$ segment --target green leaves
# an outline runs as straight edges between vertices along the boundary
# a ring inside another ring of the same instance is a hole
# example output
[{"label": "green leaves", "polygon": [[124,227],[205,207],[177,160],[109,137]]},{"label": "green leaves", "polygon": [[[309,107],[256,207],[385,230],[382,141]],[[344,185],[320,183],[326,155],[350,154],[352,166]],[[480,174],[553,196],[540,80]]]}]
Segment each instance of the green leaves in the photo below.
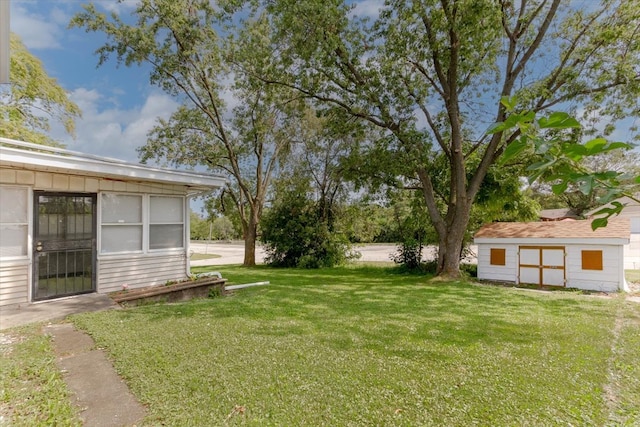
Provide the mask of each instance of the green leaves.
[{"label": "green leaves", "polygon": [[547,117],[543,117],[538,120],[538,126],[542,129],[563,129],[580,128],[581,126],[578,121],[564,112],[554,112]]},{"label": "green leaves", "polygon": [[[581,128],[580,122],[564,112],[555,112],[535,120],[535,114],[531,112],[511,113],[506,120],[492,125],[487,132],[492,133],[512,131],[519,131],[521,135],[505,147],[500,164],[505,165],[517,158],[522,158],[525,153],[531,154],[534,159],[525,170],[529,173],[528,179],[530,183],[539,180],[548,181],[554,194],[564,194],[570,186],[577,189],[582,195],[590,196],[597,192],[606,194],[599,199],[600,203],[606,203],[618,197],[625,195],[634,199],[631,189],[621,183],[621,178],[624,174],[615,170],[597,171],[589,170],[585,165],[585,159],[615,151],[632,149],[634,145],[622,142],[611,142],[602,137],[591,139],[583,143],[578,142],[579,134],[574,133]],[[592,225],[594,229],[606,226],[610,217],[619,214],[624,206],[614,201],[612,207],[602,209],[594,215],[605,215],[593,221]],[[511,110],[517,104],[514,98],[503,98],[501,103]],[[640,176],[631,179],[633,183],[640,184]]]},{"label": "green leaves", "polygon": [[12,33],[10,37],[10,50],[11,84],[6,92],[0,90],[0,115],[3,119],[0,128],[0,136],[35,143],[55,146],[60,145],[49,136],[50,124],[51,120],[56,121],[63,125],[68,134],[75,136],[75,119],[81,117],[81,112],[78,106],[70,100],[65,90],[59,86],[56,80],[48,76],[40,60],[28,51],[17,35]]}]

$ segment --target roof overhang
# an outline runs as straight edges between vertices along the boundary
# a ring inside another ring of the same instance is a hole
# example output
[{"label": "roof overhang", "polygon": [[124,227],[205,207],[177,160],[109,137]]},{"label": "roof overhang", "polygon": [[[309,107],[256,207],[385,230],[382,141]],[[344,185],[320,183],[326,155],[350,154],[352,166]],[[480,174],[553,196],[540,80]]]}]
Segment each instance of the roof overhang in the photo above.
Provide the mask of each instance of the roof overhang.
[{"label": "roof overhang", "polygon": [[129,181],[149,182],[187,186],[189,193],[197,193],[210,191],[226,185],[226,178],[209,174],[152,167],[104,157],[89,155],[53,147],[38,145],[4,138],[0,138],[0,166],[28,170],[63,173],[101,178],[108,178]]},{"label": "roof overhang", "polygon": [[474,244],[516,244],[521,245],[544,246],[585,245],[598,245],[602,246],[607,245],[624,245],[629,244],[630,240],[629,238],[559,238],[511,238],[489,237],[474,238]]}]

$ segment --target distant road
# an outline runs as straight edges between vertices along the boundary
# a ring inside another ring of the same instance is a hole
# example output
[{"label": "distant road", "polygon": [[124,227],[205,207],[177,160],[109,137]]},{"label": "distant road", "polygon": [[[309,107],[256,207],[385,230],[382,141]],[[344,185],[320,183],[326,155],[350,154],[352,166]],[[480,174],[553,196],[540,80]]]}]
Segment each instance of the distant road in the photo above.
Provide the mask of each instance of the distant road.
[{"label": "distant road", "polygon": [[[233,242],[229,243],[223,242],[204,243],[200,241],[191,241],[190,246],[190,251],[194,253],[216,255],[219,257],[201,260],[192,261],[190,266],[242,264],[244,257],[244,242]],[[396,252],[396,244],[367,244],[356,246],[356,250],[360,252],[362,256],[359,261],[379,262],[380,261],[391,261],[390,256]],[[264,262],[265,252],[259,244],[256,248],[256,263],[260,264]],[[423,253],[425,257],[432,257],[435,253],[435,247],[426,247]]]}]

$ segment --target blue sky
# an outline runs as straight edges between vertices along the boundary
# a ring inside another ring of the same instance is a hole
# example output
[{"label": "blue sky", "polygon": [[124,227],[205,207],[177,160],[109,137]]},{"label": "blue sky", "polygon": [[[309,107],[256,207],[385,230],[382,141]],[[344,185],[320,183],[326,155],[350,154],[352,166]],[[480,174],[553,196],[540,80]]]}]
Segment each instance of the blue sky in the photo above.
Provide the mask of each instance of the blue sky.
[{"label": "blue sky", "polygon": [[[150,84],[147,70],[141,67],[116,67],[114,61],[97,68],[97,57],[93,52],[105,42],[103,35],[86,33],[80,29],[68,29],[68,24],[72,16],[81,10],[83,1],[65,0],[52,1],[40,0],[11,0],[11,31],[19,35],[29,51],[42,61],[48,74],[55,78],[82,110],[84,116],[76,122],[76,139],[69,137],[60,126],[53,126],[52,136],[66,145],[68,149],[133,161],[137,161],[136,148],[144,144],[147,132],[151,129],[157,117],[168,117],[177,105],[172,99]],[[124,14],[129,13],[135,2],[98,1],[98,6],[105,10],[115,10]]]},{"label": "blue sky", "polygon": [[[72,16],[82,10],[82,5],[89,2],[80,0],[11,0],[11,31],[19,35],[30,52],[40,59],[49,75],[57,79],[59,84],[69,92],[71,98],[81,109],[84,115],[76,123],[76,139],[71,139],[60,126],[53,126],[52,136],[66,145],[68,149],[131,161],[138,161],[136,149],[145,143],[147,133],[154,125],[157,118],[167,118],[177,107],[176,101],[149,83],[148,69],[144,67],[116,67],[115,61],[109,61],[97,69],[95,50],[105,43],[104,35],[93,33],[86,33],[81,29],[68,29],[68,24]],[[101,11],[115,11],[125,18],[133,9],[137,0],[99,0],[94,2]],[[375,16],[384,0],[364,0],[356,3],[356,15]],[[625,132],[621,129],[613,135],[614,139],[625,140]],[[228,99],[229,104],[233,104],[233,99]]]},{"label": "blue sky", "polygon": [[[69,20],[89,1],[73,0],[11,0],[11,31],[19,35],[29,51],[42,61],[47,72],[70,94],[70,98],[81,108],[83,115],[76,123],[76,139],[70,138],[60,126],[54,126],[51,133],[55,139],[65,144],[68,149],[130,161],[139,161],[136,149],[145,143],[147,133],[153,126],[157,118],[168,118],[177,107],[177,102],[149,83],[148,69],[141,67],[116,67],[115,61],[109,61],[98,68],[95,50],[104,44],[106,38],[102,34],[88,33],[81,29],[68,29]],[[94,2],[101,11],[116,11],[124,17],[134,9],[137,0],[126,0],[120,3],[115,0],[99,0]],[[383,0],[366,0],[357,5],[362,14],[376,13]]]}]

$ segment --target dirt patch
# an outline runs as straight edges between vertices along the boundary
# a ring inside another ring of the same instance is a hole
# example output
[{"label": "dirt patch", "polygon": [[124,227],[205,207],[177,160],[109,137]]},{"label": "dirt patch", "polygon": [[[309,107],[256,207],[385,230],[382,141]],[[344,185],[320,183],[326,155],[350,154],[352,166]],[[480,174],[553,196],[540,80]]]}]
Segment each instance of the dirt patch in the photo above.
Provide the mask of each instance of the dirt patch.
[{"label": "dirt patch", "polygon": [[14,344],[22,342],[23,338],[21,336],[12,334],[0,333],[0,355],[7,355],[11,353],[13,349]]}]

